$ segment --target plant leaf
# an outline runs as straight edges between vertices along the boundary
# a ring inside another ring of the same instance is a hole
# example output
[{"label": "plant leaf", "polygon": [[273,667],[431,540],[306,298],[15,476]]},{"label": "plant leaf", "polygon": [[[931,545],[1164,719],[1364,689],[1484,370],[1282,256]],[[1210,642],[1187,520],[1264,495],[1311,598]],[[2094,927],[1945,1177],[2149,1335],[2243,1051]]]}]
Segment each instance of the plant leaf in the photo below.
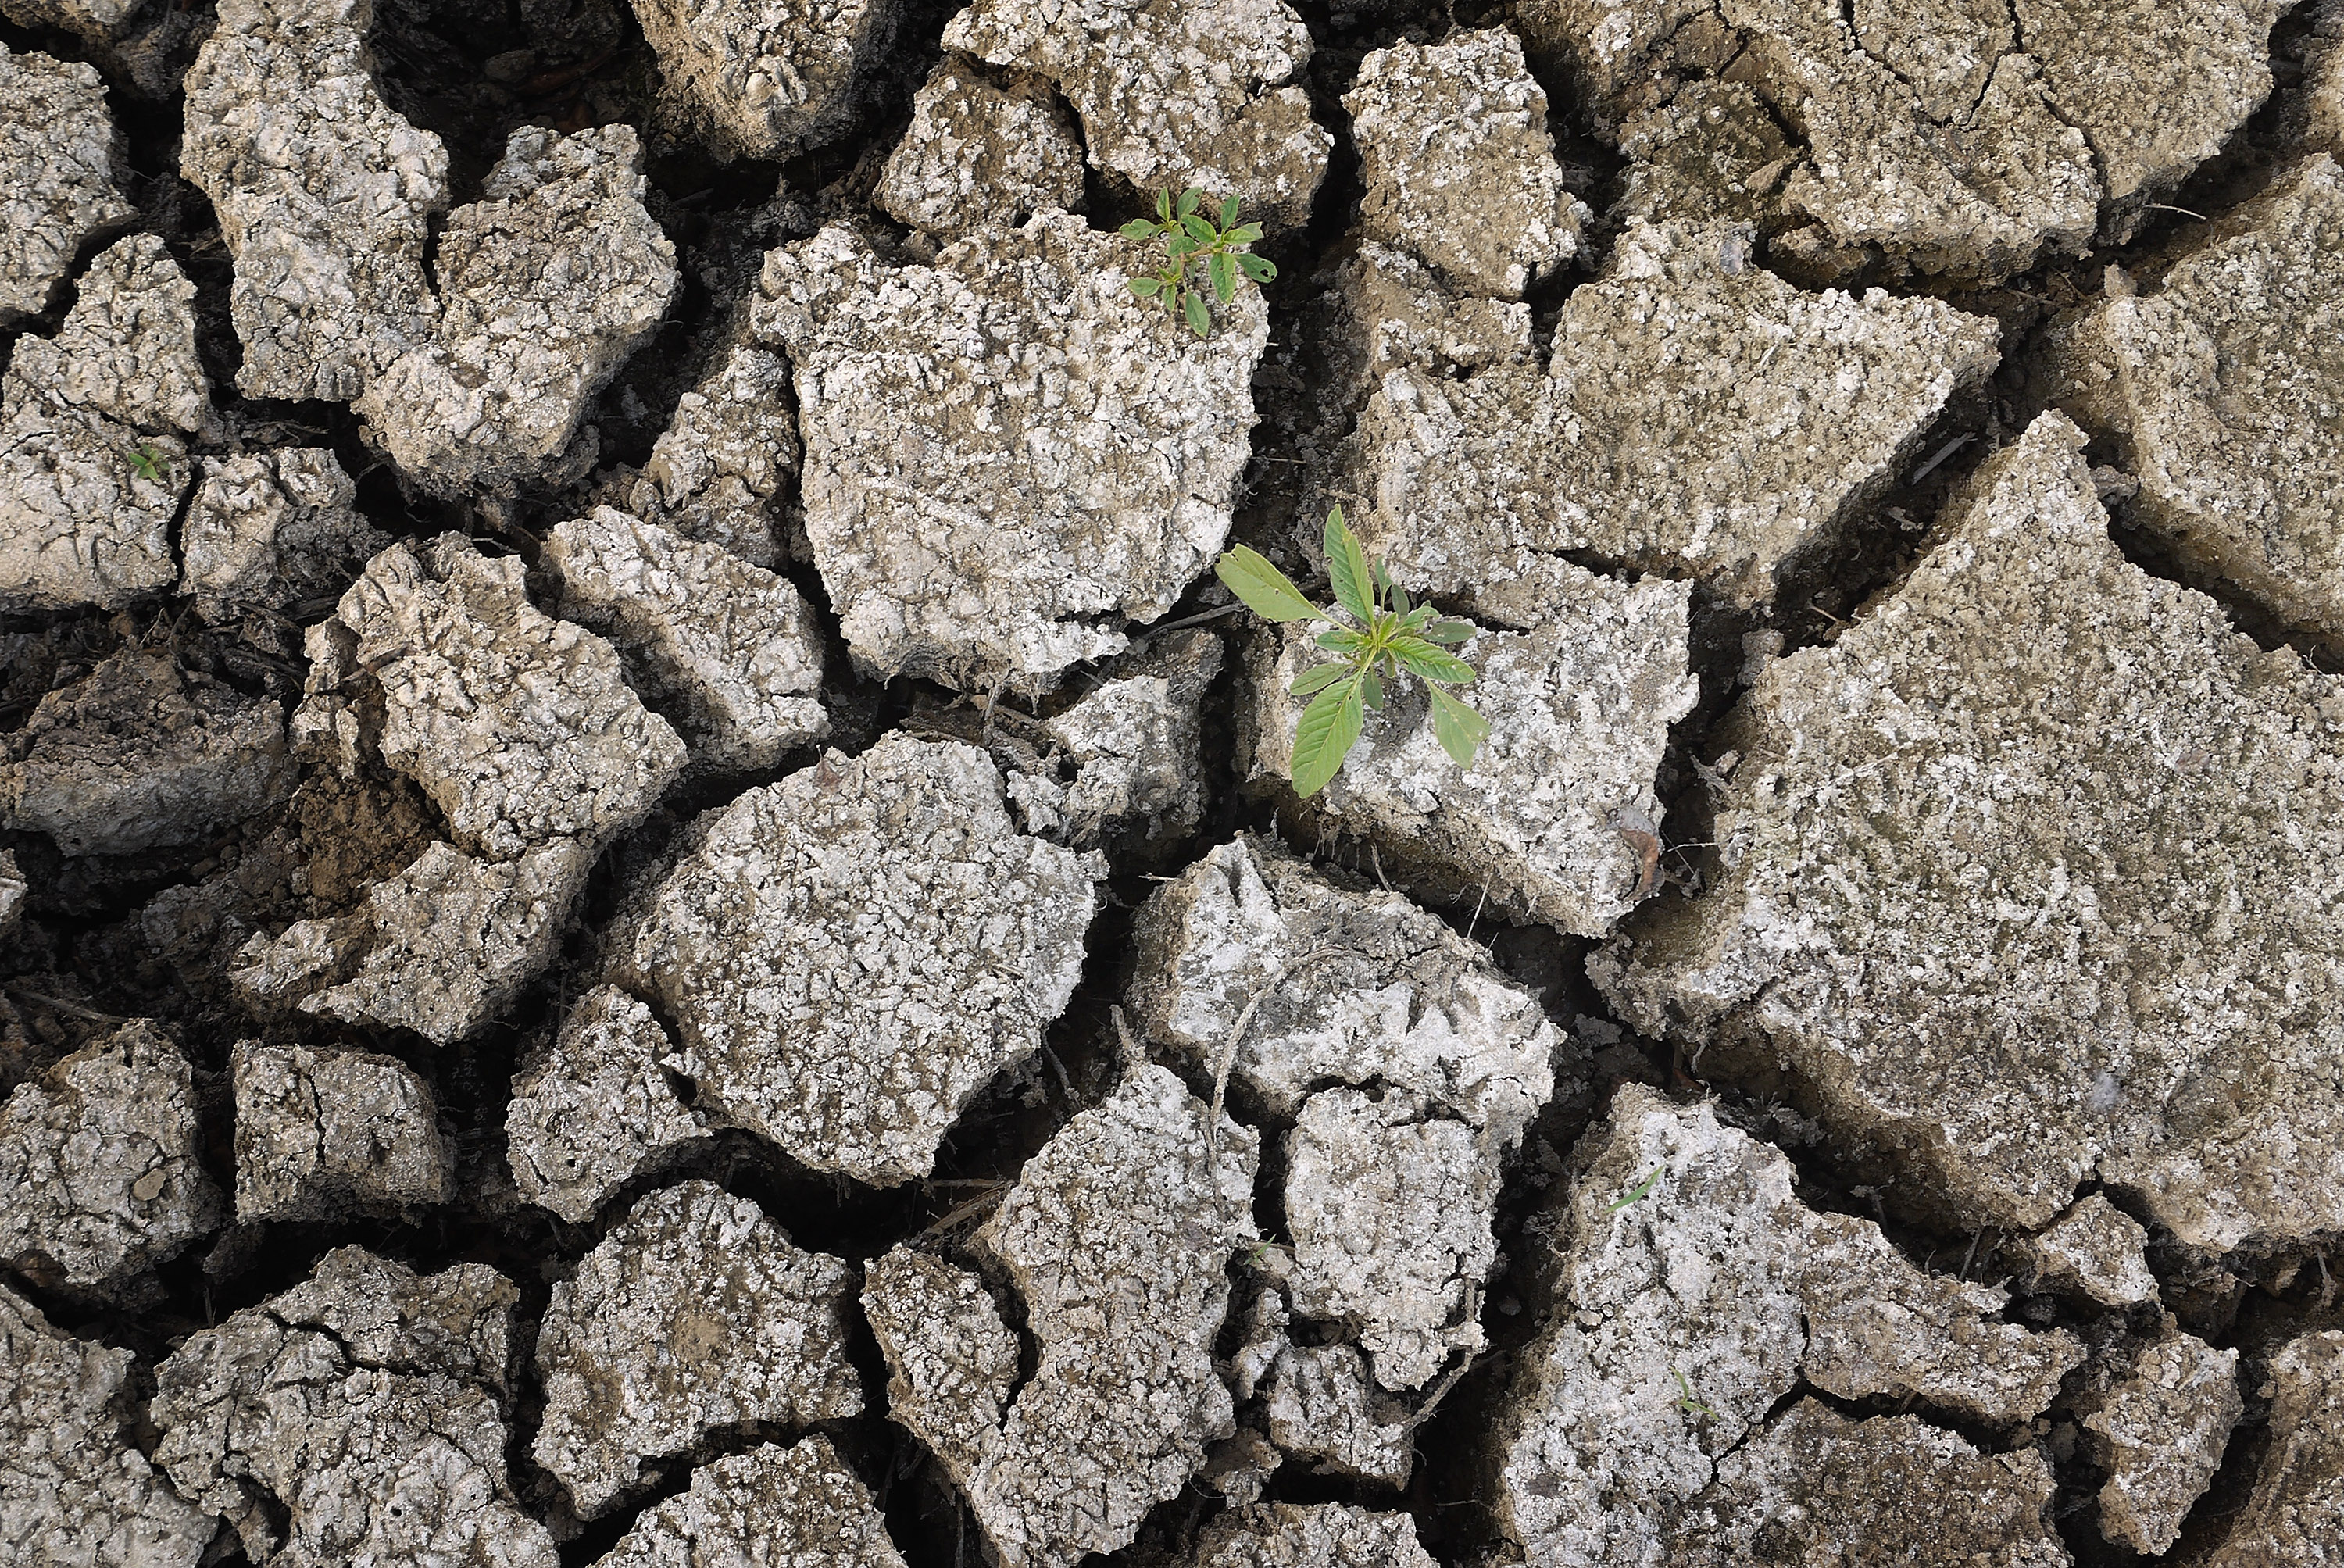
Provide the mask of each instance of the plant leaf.
[{"label": "plant leaf", "polygon": [[1258,223],[1250,223],[1228,231],[1224,238],[1231,244],[1249,244],[1258,241],[1263,236],[1263,227]]},{"label": "plant leaf", "polygon": [[1241,544],[1226,552],[1215,565],[1216,575],[1255,614],[1274,623],[1324,618],[1288,577],[1263,555]]},{"label": "plant leaf", "polygon": [[1133,294],[1143,299],[1157,298],[1161,288],[1159,280],[1151,277],[1128,279],[1128,288]]},{"label": "plant leaf", "polygon": [[1359,648],[1366,640],[1359,632],[1339,627],[1332,631],[1319,634],[1315,644],[1322,649],[1332,652],[1351,652]]},{"label": "plant leaf", "polygon": [[1468,704],[1437,685],[1428,685],[1436,739],[1454,762],[1460,767],[1470,767],[1479,745],[1489,735],[1489,722]]},{"label": "plant leaf", "polygon": [[1422,636],[1435,643],[1460,644],[1470,640],[1480,629],[1470,622],[1456,621],[1440,621],[1423,630]]},{"label": "plant leaf", "polygon": [[1224,304],[1229,303],[1235,297],[1237,275],[1233,258],[1226,252],[1215,252],[1208,258],[1208,276],[1216,297]]},{"label": "plant leaf", "polygon": [[1157,231],[1157,225],[1148,220],[1142,218],[1134,220],[1123,226],[1118,232],[1126,238],[1137,240],[1144,240],[1153,238]]},{"label": "plant leaf", "polygon": [[1403,666],[1428,681],[1454,684],[1467,684],[1476,680],[1476,673],[1470,664],[1413,633],[1401,633],[1389,643],[1391,652]]},{"label": "plant leaf", "polygon": [[1404,627],[1414,613],[1412,602],[1404,588],[1395,582],[1389,585],[1389,597],[1393,608],[1401,617]]},{"label": "plant leaf", "polygon": [[1225,230],[1231,228],[1236,223],[1240,206],[1238,197],[1233,194],[1224,199],[1220,209],[1219,227]]},{"label": "plant leaf", "polygon": [[1342,663],[1329,663],[1312,667],[1288,685],[1290,693],[1298,696],[1309,696],[1348,673],[1349,667]]},{"label": "plant leaf", "polygon": [[1361,673],[1360,676],[1366,706],[1370,709],[1379,710],[1385,705],[1386,693],[1383,681],[1372,667]]},{"label": "plant leaf", "polygon": [[1298,794],[1306,798],[1318,792],[1340,769],[1342,762],[1359,737],[1363,724],[1361,682],[1353,678],[1329,685],[1316,696],[1298,722],[1292,758],[1291,780]]},{"label": "plant leaf", "polygon": [[1366,557],[1360,543],[1346,524],[1339,505],[1330,511],[1322,535],[1322,547],[1327,560],[1332,591],[1338,602],[1365,624],[1371,620],[1373,612],[1369,595],[1369,572]]},{"label": "plant leaf", "polygon": [[1238,253],[1236,258],[1237,264],[1245,275],[1258,285],[1266,284],[1275,278],[1277,272],[1275,265],[1264,258],[1248,253]]},{"label": "plant leaf", "polygon": [[1179,197],[1177,209],[1179,217],[1185,220],[1196,213],[1202,200],[1203,193],[1199,187],[1189,187],[1183,189]]},{"label": "plant leaf", "polygon": [[1157,209],[1161,219],[1168,225],[1174,217],[1172,193],[1167,188],[1159,187],[1157,202]]},{"label": "plant leaf", "polygon": [[1220,238],[1208,221],[1201,216],[1191,213],[1181,218],[1182,228],[1203,247],[1212,247]]},{"label": "plant leaf", "polygon": [[1194,334],[1201,339],[1209,336],[1210,321],[1208,310],[1201,295],[1190,291],[1185,298],[1185,311],[1187,323]]}]

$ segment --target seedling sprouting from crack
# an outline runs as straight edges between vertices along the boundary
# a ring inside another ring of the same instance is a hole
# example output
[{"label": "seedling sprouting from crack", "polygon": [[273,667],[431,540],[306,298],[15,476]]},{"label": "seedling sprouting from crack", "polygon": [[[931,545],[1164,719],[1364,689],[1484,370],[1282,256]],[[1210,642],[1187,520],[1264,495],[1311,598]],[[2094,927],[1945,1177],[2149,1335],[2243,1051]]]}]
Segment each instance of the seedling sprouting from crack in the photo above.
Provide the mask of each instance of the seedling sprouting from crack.
[{"label": "seedling sprouting from crack", "polygon": [[1125,237],[1144,241],[1162,236],[1167,251],[1165,267],[1155,275],[1130,278],[1127,286],[1139,298],[1158,300],[1200,339],[1210,335],[1211,312],[1193,279],[1192,268],[1199,266],[1215,298],[1224,306],[1234,300],[1239,275],[1260,286],[1276,278],[1275,265],[1241,248],[1261,238],[1263,231],[1258,224],[1238,225],[1239,200],[1234,195],[1222,201],[1217,223],[1200,211],[1204,192],[1188,187],[1175,199],[1170,190],[1159,189],[1157,202],[1157,220],[1136,219],[1119,230]]},{"label": "seedling sprouting from crack", "polygon": [[151,482],[161,483],[168,478],[169,463],[167,457],[150,443],[142,443],[131,451],[132,465],[138,477]]},{"label": "seedling sprouting from crack", "polygon": [[1254,613],[1274,622],[1320,621],[1332,628],[1318,636],[1317,645],[1339,657],[1303,673],[1289,687],[1294,695],[1313,697],[1299,721],[1292,754],[1291,780],[1300,796],[1312,795],[1332,779],[1363,728],[1363,710],[1383,708],[1390,683],[1405,671],[1426,683],[1436,739],[1460,767],[1469,765],[1490,728],[1480,713],[1445,688],[1474,681],[1474,669],[1438,644],[1462,644],[1477,632],[1470,622],[1435,619],[1433,607],[1411,605],[1406,591],[1391,582],[1380,560],[1371,564],[1338,506],[1329,514],[1322,539],[1336,604],[1355,623],[1348,626],[1330,611],[1318,609],[1265,557],[1245,546],[1235,547],[1217,562],[1216,573]]},{"label": "seedling sprouting from crack", "polygon": [[1609,1205],[1607,1212],[1616,1213],[1640,1200],[1651,1192],[1662,1174],[1662,1168],[1656,1168],[1638,1184]]},{"label": "seedling sprouting from crack", "polygon": [[1680,1368],[1672,1367],[1672,1371],[1680,1390],[1680,1395],[1675,1402],[1678,1409],[1684,1413],[1713,1417],[1715,1413],[1713,1409],[1694,1397],[1688,1380]]}]

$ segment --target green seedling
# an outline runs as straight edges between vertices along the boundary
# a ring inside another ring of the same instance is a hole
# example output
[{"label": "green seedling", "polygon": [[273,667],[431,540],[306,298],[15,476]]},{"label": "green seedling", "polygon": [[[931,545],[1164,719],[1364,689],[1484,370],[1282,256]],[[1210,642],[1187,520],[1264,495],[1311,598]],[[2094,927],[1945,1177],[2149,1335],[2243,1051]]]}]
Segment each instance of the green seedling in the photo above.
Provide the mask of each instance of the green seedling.
[{"label": "green seedling", "polygon": [[150,444],[142,444],[132,450],[131,462],[138,477],[151,482],[162,483],[168,476],[169,463],[167,456]]},{"label": "green seedling", "polygon": [[1239,199],[1232,195],[1221,203],[1217,223],[1200,210],[1205,193],[1194,187],[1184,189],[1176,199],[1168,189],[1158,189],[1156,220],[1136,219],[1120,229],[1125,237],[1143,241],[1162,237],[1167,252],[1165,267],[1154,275],[1131,278],[1127,286],[1138,298],[1158,300],[1176,319],[1183,320],[1199,339],[1210,335],[1210,309],[1195,283],[1192,269],[1199,267],[1214,298],[1225,306],[1234,299],[1240,276],[1260,286],[1276,278],[1275,265],[1241,248],[1262,238],[1259,224],[1238,224]]},{"label": "green seedling", "polygon": [[1713,1410],[1694,1397],[1688,1380],[1679,1367],[1671,1369],[1680,1390],[1680,1395],[1676,1401],[1677,1408],[1683,1413],[1714,1417]]},{"label": "green seedling", "polygon": [[1653,1189],[1662,1173],[1662,1169],[1656,1168],[1636,1186],[1611,1203],[1606,1211],[1615,1213],[1645,1198]]},{"label": "green seedling", "polygon": [[[1332,779],[1362,731],[1364,710],[1383,708],[1390,684],[1405,671],[1426,683],[1436,739],[1459,766],[1468,766],[1490,728],[1480,713],[1445,688],[1474,681],[1473,668],[1439,644],[1462,644],[1478,630],[1469,622],[1437,619],[1431,606],[1412,605],[1406,592],[1391,582],[1380,560],[1371,564],[1337,506],[1326,521],[1323,539],[1335,608],[1319,610],[1268,560],[1243,545],[1228,551],[1216,565],[1217,575],[1253,612],[1272,622],[1319,622],[1331,628],[1317,637],[1317,646],[1337,655],[1336,661],[1306,670],[1289,687],[1294,695],[1312,697],[1297,727],[1290,776],[1297,792],[1307,799]],[[1337,619],[1336,607],[1347,614],[1351,623]]]}]

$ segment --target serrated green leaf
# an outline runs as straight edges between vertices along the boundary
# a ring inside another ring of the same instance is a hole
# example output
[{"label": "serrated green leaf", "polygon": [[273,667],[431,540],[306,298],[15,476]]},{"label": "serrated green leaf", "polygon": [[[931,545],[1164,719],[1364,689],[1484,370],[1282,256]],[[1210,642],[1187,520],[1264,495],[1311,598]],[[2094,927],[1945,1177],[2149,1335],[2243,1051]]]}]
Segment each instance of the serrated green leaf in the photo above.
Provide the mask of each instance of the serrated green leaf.
[{"label": "serrated green leaf", "polygon": [[1134,295],[1144,299],[1157,298],[1162,286],[1158,279],[1152,278],[1136,278],[1128,280],[1127,287]]},{"label": "serrated green leaf", "polygon": [[1228,231],[1225,238],[1230,244],[1251,244],[1258,241],[1263,236],[1263,227],[1258,223],[1249,223]]},{"label": "serrated green leaf", "polygon": [[1362,646],[1366,641],[1362,634],[1355,631],[1339,627],[1335,630],[1319,634],[1316,640],[1316,645],[1324,650],[1343,652],[1351,652]]},{"label": "serrated green leaf", "polygon": [[1221,557],[1215,566],[1216,576],[1255,614],[1274,623],[1324,618],[1286,575],[1260,553],[1242,544],[1230,550]]},{"label": "serrated green leaf", "polygon": [[1372,609],[1369,596],[1369,573],[1364,550],[1343,519],[1340,506],[1331,509],[1322,534],[1322,546],[1328,563],[1331,587],[1338,603],[1364,623],[1371,620]]},{"label": "serrated green leaf", "polygon": [[1480,744],[1490,733],[1489,723],[1470,705],[1438,686],[1428,686],[1436,740],[1460,768],[1470,766]]},{"label": "serrated green leaf", "polygon": [[1157,209],[1159,217],[1167,226],[1174,218],[1173,196],[1167,188],[1159,187],[1157,202]]},{"label": "serrated green leaf", "polygon": [[1265,285],[1276,278],[1278,272],[1275,265],[1262,258],[1247,253],[1240,253],[1236,258],[1237,264],[1245,275],[1258,285]]},{"label": "serrated green leaf", "polygon": [[1226,253],[1216,252],[1208,258],[1208,278],[1217,298],[1225,305],[1233,300],[1236,289],[1237,274],[1232,258]]},{"label": "serrated green leaf", "polygon": [[1432,642],[1455,645],[1470,641],[1480,629],[1470,622],[1456,621],[1440,621],[1423,630],[1422,635]]},{"label": "serrated green leaf", "polygon": [[1157,225],[1148,220],[1143,218],[1133,220],[1123,226],[1118,232],[1126,238],[1137,240],[1145,240],[1154,238],[1158,231]]},{"label": "serrated green leaf", "polygon": [[1177,209],[1179,217],[1185,219],[1196,213],[1202,200],[1203,193],[1198,187],[1189,187],[1183,189],[1179,197]]},{"label": "serrated green leaf", "polygon": [[1339,682],[1321,691],[1306,710],[1298,725],[1292,758],[1291,781],[1298,794],[1308,799],[1333,778],[1362,731],[1363,720],[1361,683],[1356,679]]},{"label": "serrated green leaf", "polygon": [[1220,209],[1219,227],[1226,230],[1235,226],[1240,208],[1239,197],[1233,194],[1223,199]]},{"label": "serrated green leaf", "polygon": [[1185,311],[1187,323],[1194,334],[1201,339],[1210,335],[1210,319],[1208,310],[1201,295],[1191,291],[1185,298]]},{"label": "serrated green leaf", "polygon": [[1410,633],[1402,633],[1389,643],[1391,652],[1404,667],[1428,681],[1456,684],[1471,683],[1476,678],[1476,673],[1470,665],[1422,638]]},{"label": "serrated green leaf", "polygon": [[1218,239],[1219,236],[1207,220],[1200,216],[1191,213],[1183,217],[1181,223],[1186,232],[1202,246],[1209,247]]},{"label": "serrated green leaf", "polygon": [[1401,625],[1403,631],[1420,633],[1436,612],[1431,605],[1419,605],[1404,612]]},{"label": "serrated green leaf", "polygon": [[1309,696],[1348,674],[1349,666],[1340,663],[1329,663],[1313,667],[1290,683],[1288,692],[1297,696]]},{"label": "serrated green leaf", "polygon": [[1380,710],[1385,705],[1386,693],[1383,679],[1372,668],[1361,673],[1362,689],[1366,706],[1372,710]]}]

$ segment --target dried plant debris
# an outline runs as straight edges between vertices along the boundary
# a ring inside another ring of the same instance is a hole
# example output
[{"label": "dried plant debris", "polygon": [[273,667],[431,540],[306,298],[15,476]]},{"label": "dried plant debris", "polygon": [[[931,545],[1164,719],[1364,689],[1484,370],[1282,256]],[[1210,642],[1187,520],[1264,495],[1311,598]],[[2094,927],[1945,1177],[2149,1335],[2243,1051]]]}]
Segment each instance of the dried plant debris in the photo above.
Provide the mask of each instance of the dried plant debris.
[{"label": "dried plant debris", "polygon": [[142,1271],[169,1259],[226,1221],[226,1203],[199,1158],[203,1139],[191,1066],[159,1027],[144,1020],[123,1025],[110,1035],[59,1060],[36,1080],[18,1084],[0,1110],[0,1260],[44,1288],[86,1293],[112,1291],[129,1286]]},{"label": "dried plant debris", "polygon": [[713,544],[697,542],[607,507],[558,525],[546,539],[541,561],[557,589],[561,614],[613,639],[635,686],[672,718],[698,760],[715,767],[763,771],[825,736],[829,721],[818,695],[823,660],[822,632],[813,613],[792,584]]},{"label": "dried plant debris", "polygon": [[135,1363],[131,1352],[60,1332],[33,1306],[0,1284],[0,1360],[8,1369],[8,1394],[0,1402],[0,1542],[20,1563],[51,1568],[197,1568],[219,1527],[217,1521],[185,1502],[150,1464],[125,1428],[124,1409]]},{"label": "dried plant debris", "polygon": [[355,510],[356,487],[329,448],[290,448],[202,460],[202,479],[179,531],[183,562],[177,592],[192,598],[197,614],[207,622],[217,624],[250,613],[270,614],[298,610],[320,598],[337,598],[365,564],[393,541]]},{"label": "dried plant debris", "polygon": [[2122,469],[2140,484],[2126,516],[2158,534],[2192,571],[2237,584],[2282,619],[2331,643],[2344,644],[2344,359],[2329,349],[2344,329],[2344,183],[2333,157],[2319,154],[2288,170],[2258,198],[2190,237],[2187,249],[2145,295],[2124,286],[2054,336],[2046,360],[2054,397],[2092,432],[2113,440]]},{"label": "dried plant debris", "polygon": [[1103,1105],[1077,1115],[1033,1158],[974,1244],[1015,1281],[1039,1357],[1033,1374],[1018,1387],[1016,1344],[984,1289],[966,1272],[901,1247],[872,1264],[864,1301],[903,1397],[890,1396],[890,1414],[933,1449],[962,1489],[993,1547],[1007,1568],[1071,1568],[1090,1553],[1116,1551],[1131,1542],[1149,1508],[1177,1494],[1203,1464],[1205,1446],[1233,1431],[1229,1392],[1215,1371],[1211,1351],[1227,1309],[1232,1253],[1258,1235],[1250,1214],[1257,1139],[1231,1121],[1209,1122],[1207,1108],[1163,1067],[1141,1067]]},{"label": "dried plant debris", "polygon": [[349,400],[408,350],[429,345],[439,310],[424,270],[428,225],[448,201],[448,156],[439,136],[413,126],[388,106],[375,82],[368,38],[374,0],[221,0],[217,25],[188,73],[181,173],[211,200],[236,270],[230,305],[244,352],[237,384],[247,397]]},{"label": "dried plant debris", "polygon": [[782,501],[797,477],[802,448],[796,432],[787,362],[778,353],[747,344],[734,344],[694,389],[685,392],[642,470],[618,470],[605,488],[616,508],[692,541],[721,547],[753,565],[773,570],[781,561]]},{"label": "dried plant debris", "polygon": [[630,0],[646,41],[656,54],[668,98],[676,116],[725,157],[778,160],[835,138],[851,125],[861,84],[894,33],[902,0]]},{"label": "dried plant debris", "polygon": [[589,1221],[617,1189],[657,1159],[707,1138],[701,1118],[679,1100],[672,1074],[682,1065],[669,1036],[647,1007],[614,986],[601,986],[572,1006],[548,1050],[515,1077],[505,1124],[508,1156],[516,1187],[523,1198],[575,1224]]},{"label": "dried plant debris", "polygon": [[[1669,902],[1591,966],[1622,1014],[1647,1034],[1762,1052],[1784,1066],[1840,1139],[1872,1141],[1956,1214],[2031,1231],[2049,1224],[2093,1176],[2137,1194],[2151,1217],[2192,1246],[2216,1250],[2326,1233],[2344,1219],[2344,1108],[2322,1063],[2344,1047],[2344,942],[2327,847],[2344,840],[2344,687],[2286,650],[2263,653],[2209,600],[2142,572],[2112,544],[2075,426],[2052,413],[1989,461],[1946,518],[1944,543],[1837,642],[1770,664],[1727,729],[1741,757],[1717,822],[1716,883],[1697,902]],[[2241,908],[2227,889],[2261,890]]]},{"label": "dried plant debris", "polygon": [[248,698],[227,684],[176,668],[170,655],[133,646],[111,656],[81,680],[45,695],[24,727],[0,744],[0,826],[46,833],[66,855],[124,855],[190,843],[282,804],[298,782],[286,749],[284,707],[274,700]]},{"label": "dried plant debris", "polygon": [[1233,1512],[1210,1525],[1190,1561],[1191,1568],[1434,1568],[1435,1561],[1420,1544],[1413,1517],[1402,1512],[1380,1512],[1340,1503],[1302,1504],[1278,1502]]},{"label": "dried plant debris", "polygon": [[1001,66],[1033,72],[1051,81],[1080,117],[1092,164],[1141,191],[1200,187],[1214,202],[1238,195],[1248,216],[1277,230],[1301,227],[1326,171],[1333,138],[1314,121],[1300,80],[1314,47],[1302,18],[1281,0],[1204,0],[1174,7],[1110,0],[1092,13],[1076,6],[1028,5],[1023,0],[976,0],[946,25],[945,46]]},{"label": "dried plant debris", "polygon": [[328,1252],[306,1282],[192,1336],[157,1368],[152,1419],[163,1434],[155,1456],[182,1495],[233,1523],[255,1568],[322,1568],[326,1563],[432,1563],[464,1568],[557,1568],[553,1541],[517,1503],[507,1472],[510,1316],[519,1292],[488,1266],[466,1262],[426,1278],[354,1246]]},{"label": "dried plant debris", "polygon": [[455,1150],[438,1127],[436,1103],[429,1088],[411,1068],[391,1057],[358,1050],[271,1045],[249,1039],[237,1045],[232,1057],[236,1120],[236,1209],[239,1221],[332,1219],[353,1212],[409,1217],[452,1196]]},{"label": "dried plant debris", "polygon": [[2229,1522],[2222,1543],[2205,1558],[2209,1568],[2321,1568],[2333,1559],[2335,1542],[2344,1538],[2344,1333],[2330,1331],[2309,1333],[2282,1346],[2269,1359],[2259,1397],[2270,1401],[2269,1440],[2247,1504]]},{"label": "dried plant debris", "polygon": [[1460,293],[1512,299],[1578,253],[1586,209],[1565,187],[1549,131],[1547,96],[1530,74],[1516,35],[1502,28],[1454,33],[1438,45],[1402,44],[1368,54],[1344,102],[1351,113],[1362,164],[1361,233],[1370,240],[1416,252]]},{"label": "dried plant debris", "polygon": [[134,216],[116,180],[122,146],[105,98],[102,78],[90,65],[60,61],[36,52],[13,53],[0,44],[0,327],[46,310],[86,243]]},{"label": "dried plant debris", "polygon": [[887,1186],[924,1176],[962,1108],[998,1073],[1031,1057],[1079,978],[1100,862],[1017,832],[1005,810],[999,771],[983,752],[957,743],[921,743],[897,733],[852,761],[836,753],[774,784],[747,791],[717,816],[654,895],[629,961],[635,983],[676,1022],[697,1109],[768,1138],[808,1166]]},{"label": "dried plant debris", "polygon": [[77,298],[53,338],[25,334],[15,342],[0,388],[0,612],[122,606],[169,590],[179,575],[171,550],[170,527],[188,484],[187,439],[210,427],[209,389],[196,345],[195,290],[157,237],[139,234],[115,243],[95,258],[79,278]]},{"label": "dried plant debris", "polygon": [[1197,339],[1125,288],[1146,259],[1139,243],[1094,232],[1078,217],[1049,212],[1014,230],[982,230],[942,250],[931,266],[892,266],[845,225],[769,255],[754,317],[759,331],[788,345],[806,448],[803,501],[813,559],[855,657],[884,675],[915,673],[978,691],[1013,676],[1046,685],[1070,664],[1123,650],[1126,621],[1160,617],[1220,551],[1255,418],[1249,383],[1269,329],[1258,290],[1238,295],[1209,341]]},{"label": "dried plant debris", "polygon": [[687,1454],[710,1431],[755,1423],[796,1427],[857,1414],[864,1392],[847,1354],[845,1306],[853,1291],[853,1270],[839,1259],[800,1249],[753,1204],[704,1181],[689,1181],[645,1197],[581,1263],[574,1279],[556,1286],[538,1338],[536,1360],[547,1402],[532,1451],[539,1463],[565,1485],[581,1517],[600,1515],[644,1482],[647,1463]]},{"label": "dried plant debris", "polygon": [[985,226],[1010,227],[1040,211],[1079,208],[1084,194],[1083,145],[1069,115],[1045,81],[1018,72],[1000,72],[949,54],[938,63],[914,100],[911,123],[886,162],[874,200],[889,216],[946,242]]},{"label": "dried plant debris", "polygon": [[[1501,1524],[1531,1562],[1733,1562],[1770,1528],[1802,1544],[1769,1560],[1819,1563],[1824,1545],[1890,1558],[1921,1547],[1917,1521],[1888,1502],[1905,1490],[1908,1506],[1935,1486],[1975,1492],[1976,1542],[1993,1563],[2066,1563],[2041,1516],[2052,1489],[2049,1469],[2033,1451],[1989,1457],[1915,1417],[1849,1424],[1812,1401],[1778,1415],[1778,1403],[1803,1384],[1847,1400],[1885,1395],[2009,1430],[2048,1407],[2085,1348],[2064,1330],[2039,1334],[1996,1320],[2008,1291],[1923,1271],[1896,1251],[1871,1221],[1813,1211],[1796,1199],[1788,1159],[1719,1120],[1712,1105],[1680,1108],[1633,1083],[1618,1091],[1560,1216],[1553,1243],[1557,1312],[1524,1358],[1492,1442]],[[1873,1492],[1865,1466],[1911,1479]]]},{"label": "dried plant debris", "polygon": [[689,1490],[647,1512],[596,1568],[715,1568],[719,1564],[788,1564],[790,1568],[905,1568],[871,1494],[827,1440],[816,1435],[788,1447],[768,1444],[695,1469]]}]

